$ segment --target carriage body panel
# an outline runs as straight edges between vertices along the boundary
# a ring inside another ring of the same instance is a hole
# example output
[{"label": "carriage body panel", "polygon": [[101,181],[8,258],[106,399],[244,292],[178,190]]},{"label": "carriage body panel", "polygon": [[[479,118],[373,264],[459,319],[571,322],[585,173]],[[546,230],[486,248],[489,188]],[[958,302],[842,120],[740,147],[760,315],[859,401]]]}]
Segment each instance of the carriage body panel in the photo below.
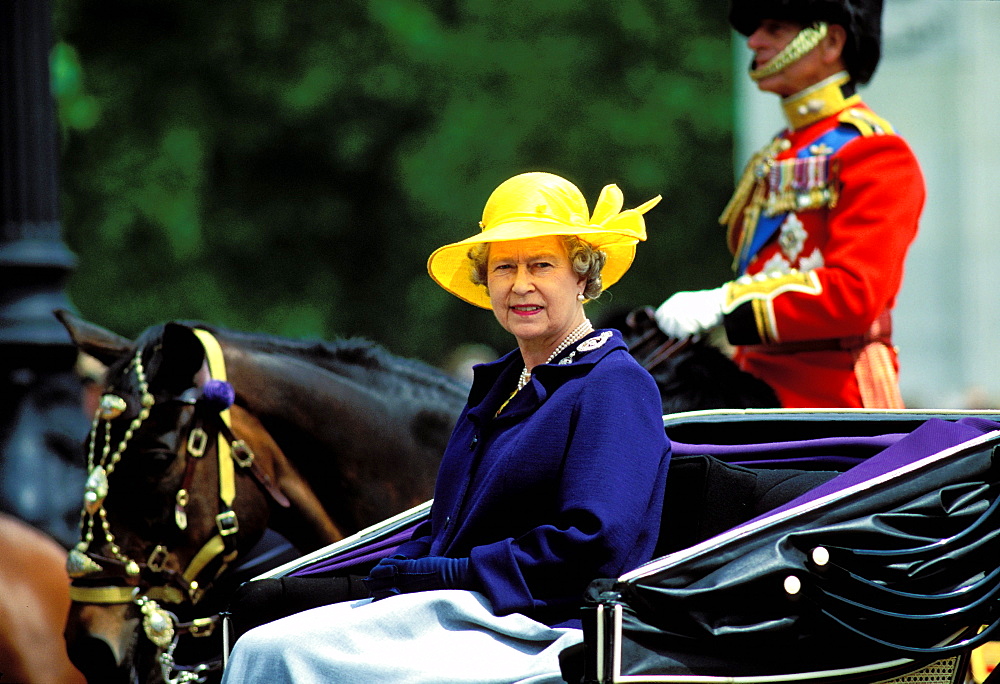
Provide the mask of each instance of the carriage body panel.
[{"label": "carriage body panel", "polygon": [[[568,681],[607,684],[622,682],[754,682],[958,682],[965,678],[970,651],[992,637],[1000,616],[1000,548],[997,536],[1000,463],[993,451],[1000,443],[996,412],[848,411],[721,411],[667,417],[665,427],[682,452],[708,451],[713,458],[761,473],[780,468],[809,470],[812,459],[830,468],[829,455],[857,460],[829,479],[762,513],[747,511],[749,519],[681,546],[619,578],[601,580],[591,585],[585,619],[586,645],[567,659]],[[753,440],[777,435],[782,441],[771,444]],[[675,487],[691,488],[695,484],[674,482]]]},{"label": "carriage body panel", "polygon": [[[999,411],[748,410],[695,411],[665,416],[663,425],[675,446],[675,464],[669,476],[659,557],[621,577],[598,580],[591,586],[584,614],[585,644],[564,656],[564,677],[575,683],[671,682],[695,684],[789,682],[917,682],[954,684],[966,676],[970,651],[985,641],[1000,619],[999,459],[992,454],[1000,442]],[[348,572],[385,554],[429,515],[430,501],[257,578]],[[944,423],[944,438],[925,436]]]}]

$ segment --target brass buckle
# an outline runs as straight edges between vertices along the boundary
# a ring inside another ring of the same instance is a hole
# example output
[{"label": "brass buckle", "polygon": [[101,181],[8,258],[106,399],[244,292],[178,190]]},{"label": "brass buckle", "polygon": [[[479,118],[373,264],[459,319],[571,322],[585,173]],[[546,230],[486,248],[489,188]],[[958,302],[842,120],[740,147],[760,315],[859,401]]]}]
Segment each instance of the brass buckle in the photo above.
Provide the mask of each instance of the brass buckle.
[{"label": "brass buckle", "polygon": [[186,511],[186,507],[189,501],[189,495],[186,489],[183,488],[177,491],[176,497],[174,515],[175,513],[175,523],[180,530],[186,530],[188,522]]},{"label": "brass buckle", "polygon": [[168,558],[168,551],[163,545],[157,545],[150,554],[146,564],[151,571],[159,573],[165,571],[165,563]]},{"label": "brass buckle", "polygon": [[232,459],[242,468],[248,468],[253,464],[255,456],[253,452],[247,444],[241,439],[237,439],[232,442],[231,447]]},{"label": "brass buckle", "polygon": [[238,520],[235,511],[229,510],[216,515],[216,521],[219,532],[222,537],[226,537],[236,533],[239,529]]},{"label": "brass buckle", "polygon": [[200,426],[196,426],[190,431],[187,446],[187,450],[190,455],[196,458],[200,458],[204,453],[207,445],[208,437],[206,433]]},{"label": "brass buckle", "polygon": [[189,633],[194,637],[206,637],[213,634],[216,622],[213,618],[209,617],[210,618],[199,618],[192,620],[192,621],[189,627]]}]

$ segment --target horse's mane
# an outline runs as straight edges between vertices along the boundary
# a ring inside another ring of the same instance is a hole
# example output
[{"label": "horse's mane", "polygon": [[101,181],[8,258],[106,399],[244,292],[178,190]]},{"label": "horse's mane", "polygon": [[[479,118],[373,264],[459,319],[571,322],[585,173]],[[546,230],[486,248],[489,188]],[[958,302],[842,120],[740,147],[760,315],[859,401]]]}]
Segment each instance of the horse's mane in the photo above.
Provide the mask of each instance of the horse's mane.
[{"label": "horse's mane", "polygon": [[204,328],[224,340],[255,352],[271,355],[286,356],[341,376],[357,378],[357,369],[366,370],[365,383],[389,391],[420,395],[432,394],[465,402],[469,387],[445,372],[417,359],[395,355],[378,343],[362,338],[339,338],[335,340],[298,340],[262,333],[242,332],[200,322],[184,321],[184,325]]}]

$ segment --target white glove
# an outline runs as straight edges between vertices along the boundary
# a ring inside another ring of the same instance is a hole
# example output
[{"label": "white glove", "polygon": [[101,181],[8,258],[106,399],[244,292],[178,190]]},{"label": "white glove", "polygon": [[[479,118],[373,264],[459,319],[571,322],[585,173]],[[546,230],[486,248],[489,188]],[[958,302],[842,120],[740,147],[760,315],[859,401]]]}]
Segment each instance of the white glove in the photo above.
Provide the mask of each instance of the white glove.
[{"label": "white glove", "polygon": [[655,313],[655,320],[662,331],[672,338],[682,338],[699,334],[722,323],[724,305],[726,294],[726,285],[715,289],[677,292],[662,303]]}]

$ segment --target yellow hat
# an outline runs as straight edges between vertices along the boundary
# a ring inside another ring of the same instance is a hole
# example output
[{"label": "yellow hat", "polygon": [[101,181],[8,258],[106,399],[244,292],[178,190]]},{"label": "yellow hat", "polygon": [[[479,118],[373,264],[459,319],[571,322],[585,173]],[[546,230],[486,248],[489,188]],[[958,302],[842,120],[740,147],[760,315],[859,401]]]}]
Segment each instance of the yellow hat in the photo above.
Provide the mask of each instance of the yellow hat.
[{"label": "yellow hat", "polygon": [[449,292],[474,305],[490,309],[491,304],[486,287],[472,283],[468,250],[476,244],[534,238],[555,235],[573,235],[605,252],[607,257],[602,273],[603,288],[607,289],[621,278],[631,265],[637,242],[646,239],[645,223],[642,215],[658,203],[662,197],[657,196],[637,208],[621,211],[624,201],[622,191],[614,184],[604,186],[591,217],[583,193],[574,184],[557,175],[541,172],[529,172],[509,179],[496,188],[487,201],[480,224],[481,232],[462,241],[446,245],[434,251],[428,259],[428,271],[433,280]]}]

